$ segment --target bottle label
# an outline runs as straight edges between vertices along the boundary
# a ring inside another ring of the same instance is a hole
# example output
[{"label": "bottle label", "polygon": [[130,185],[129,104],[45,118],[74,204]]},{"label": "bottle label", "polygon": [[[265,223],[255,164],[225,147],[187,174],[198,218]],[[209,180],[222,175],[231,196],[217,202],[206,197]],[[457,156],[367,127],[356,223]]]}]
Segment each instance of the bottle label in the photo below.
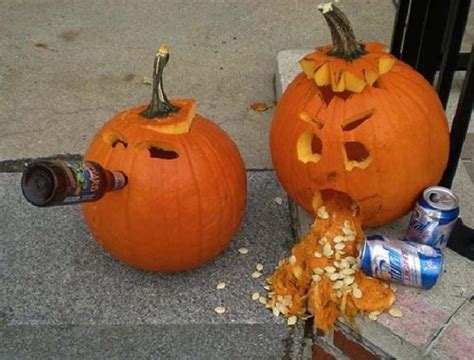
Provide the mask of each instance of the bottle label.
[{"label": "bottle label", "polygon": [[68,161],[66,162],[68,178],[69,178],[67,194],[68,194],[62,202],[66,204],[89,201],[99,198],[103,192],[104,180],[101,176],[101,172],[98,166],[91,162]]}]

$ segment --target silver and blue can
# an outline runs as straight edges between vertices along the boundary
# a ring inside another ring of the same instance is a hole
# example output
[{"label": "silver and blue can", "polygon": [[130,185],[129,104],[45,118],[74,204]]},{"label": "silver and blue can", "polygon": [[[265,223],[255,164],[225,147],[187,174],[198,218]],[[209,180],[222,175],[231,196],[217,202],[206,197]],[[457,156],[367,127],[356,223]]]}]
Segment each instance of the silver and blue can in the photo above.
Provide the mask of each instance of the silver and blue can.
[{"label": "silver and blue can", "polygon": [[409,224],[404,239],[409,241],[413,241],[439,248],[444,248],[448,241],[459,214],[459,201],[455,194],[449,189],[438,186],[434,186],[425,189],[416,204],[411,216]]},{"label": "silver and blue can", "polygon": [[443,261],[441,251],[430,246],[418,243],[393,239],[389,239],[379,235],[367,236],[358,258],[358,265],[363,272],[369,276],[406,285],[418,287],[426,289],[431,289],[436,283],[440,277],[443,271]]}]

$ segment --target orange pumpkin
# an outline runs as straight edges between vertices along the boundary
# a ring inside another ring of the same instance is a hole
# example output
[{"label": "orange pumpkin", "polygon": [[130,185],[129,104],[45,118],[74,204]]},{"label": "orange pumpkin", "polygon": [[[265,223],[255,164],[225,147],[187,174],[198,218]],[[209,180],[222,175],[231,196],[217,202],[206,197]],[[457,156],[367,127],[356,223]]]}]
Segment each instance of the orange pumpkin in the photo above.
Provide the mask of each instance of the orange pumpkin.
[{"label": "orange pumpkin", "polygon": [[431,85],[412,68],[384,51],[380,43],[357,43],[347,18],[334,4],[325,4],[319,7],[329,25],[334,45],[322,47],[304,57],[300,62],[303,72],[298,75],[285,91],[276,109],[271,131],[271,151],[273,164],[280,182],[293,200],[313,215],[325,197],[337,191],[347,194],[359,207],[362,224],[366,226],[378,226],[393,221],[406,213],[413,205],[417,197],[424,188],[438,183],[447,164],[449,147],[449,133],[447,120],[441,104]]},{"label": "orange pumpkin", "polygon": [[152,100],[150,106],[139,106],[119,113],[106,123],[93,139],[85,155],[85,159],[97,162],[109,170],[123,171],[128,177],[128,185],[120,191],[109,193],[100,201],[82,205],[85,221],[95,239],[111,254],[130,266],[150,271],[171,272],[191,269],[213,258],[225,249],[241,223],[246,203],[246,172],[237,147],[226,133],[213,123],[196,113],[194,100],[168,100],[162,88],[162,73],[169,57],[167,47],[161,47],[156,57]]}]

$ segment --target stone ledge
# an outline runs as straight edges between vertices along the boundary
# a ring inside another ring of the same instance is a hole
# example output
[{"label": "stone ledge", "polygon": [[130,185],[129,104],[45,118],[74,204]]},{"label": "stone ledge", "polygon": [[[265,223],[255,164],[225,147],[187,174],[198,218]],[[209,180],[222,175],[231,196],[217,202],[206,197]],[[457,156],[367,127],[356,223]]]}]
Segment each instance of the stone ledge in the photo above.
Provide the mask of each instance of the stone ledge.
[{"label": "stone ledge", "polygon": [[[112,357],[116,354],[132,354],[137,358],[158,354],[165,358],[186,357],[191,353],[193,358],[277,358],[301,352],[303,327],[289,328],[284,319],[275,317],[259,303],[251,300],[251,294],[256,291],[264,295],[263,283],[281,258],[287,254],[293,242],[286,199],[281,206],[274,201],[275,196],[285,197],[272,171],[248,172],[248,206],[242,227],[225,252],[212,262],[193,271],[171,275],[147,273],[124,266],[100,249],[83,224],[79,208],[75,206],[36,208],[26,203],[19,189],[20,174],[0,174],[0,232],[2,288],[0,303],[0,358],[49,358],[57,353],[59,358],[85,358],[80,354]],[[252,280],[251,275],[257,262],[264,263],[264,276]],[[216,314],[213,309],[221,304],[228,310],[222,315]],[[251,250],[247,255],[240,255],[236,249],[245,246]],[[223,290],[216,290],[216,283],[224,280],[228,286]]]},{"label": "stone ledge", "polygon": [[[455,353],[466,356],[471,353],[474,345],[474,328],[472,328],[473,310],[471,298],[474,294],[474,285],[470,279],[474,278],[474,270],[472,262],[447,248],[444,252],[445,258],[445,271],[435,288],[429,291],[407,287],[399,286],[396,305],[405,313],[402,319],[395,319],[383,313],[376,322],[360,317],[356,320],[358,331],[354,332],[340,320],[336,327],[361,342],[369,348],[379,349],[383,352],[400,359],[410,359],[422,357],[431,357],[446,358],[450,352]],[[474,227],[474,186],[461,161],[452,188],[460,197],[461,216],[465,224]],[[288,50],[279,53],[277,59],[278,71],[276,79],[276,90],[278,99],[282,92],[299,72],[298,61],[311,50]],[[291,202],[290,207],[293,220],[293,230],[299,239],[308,232],[313,220],[303,209]],[[405,217],[389,225],[379,228],[366,230],[368,234],[376,233],[396,238],[401,236],[406,228],[408,219]],[[331,337],[325,340],[318,339],[318,342],[325,341],[333,347]],[[465,319],[471,319],[471,326],[467,325]]]}]

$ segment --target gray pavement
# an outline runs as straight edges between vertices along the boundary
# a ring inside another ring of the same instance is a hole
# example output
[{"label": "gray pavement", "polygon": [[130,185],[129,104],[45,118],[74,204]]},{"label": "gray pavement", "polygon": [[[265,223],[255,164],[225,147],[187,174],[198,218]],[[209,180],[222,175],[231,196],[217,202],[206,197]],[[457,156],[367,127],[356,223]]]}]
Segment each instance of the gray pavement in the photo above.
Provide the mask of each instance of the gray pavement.
[{"label": "gray pavement", "polygon": [[[0,311],[0,359],[51,358],[149,358],[217,359],[228,358],[280,358],[284,356],[296,357],[302,350],[302,327],[289,328],[283,318],[277,318],[261,304],[251,299],[252,292],[266,293],[263,287],[265,278],[269,276],[279,260],[285,256],[293,242],[286,199],[281,206],[274,201],[275,196],[286,198],[272,171],[249,172],[248,178],[249,199],[243,225],[227,250],[215,260],[193,271],[171,275],[147,273],[124,266],[103,251],[91,237],[82,221],[80,209],[74,206],[42,209],[31,206],[23,199],[18,188],[19,174],[0,174],[0,238],[2,258],[0,265],[1,282]],[[257,280],[251,277],[257,263],[264,264],[263,276]],[[218,306],[225,306],[226,312],[220,316],[213,310]],[[248,254],[242,255],[236,250],[242,246],[250,249]],[[222,281],[226,282],[226,288],[218,291],[215,286]]]},{"label": "gray pavement", "polygon": [[[198,111],[221,125],[234,139],[242,152],[247,168],[271,168],[268,146],[268,134],[272,112],[256,113],[249,108],[253,102],[274,103],[273,79],[275,72],[274,60],[277,53],[284,49],[315,47],[329,43],[330,35],[326,23],[317,9],[320,0],[298,1],[241,0],[201,1],[150,0],[105,2],[88,0],[69,1],[39,0],[14,1],[4,0],[1,8],[0,38],[0,161],[63,154],[83,154],[90,138],[106,120],[122,109],[149,102],[151,88],[142,83],[143,76],[151,76],[154,52],[162,41],[172,44],[172,57],[165,75],[165,86],[170,97],[190,97],[198,99]],[[345,0],[342,6],[353,23],[358,38],[379,41],[389,45],[395,12],[392,0]]]}]

